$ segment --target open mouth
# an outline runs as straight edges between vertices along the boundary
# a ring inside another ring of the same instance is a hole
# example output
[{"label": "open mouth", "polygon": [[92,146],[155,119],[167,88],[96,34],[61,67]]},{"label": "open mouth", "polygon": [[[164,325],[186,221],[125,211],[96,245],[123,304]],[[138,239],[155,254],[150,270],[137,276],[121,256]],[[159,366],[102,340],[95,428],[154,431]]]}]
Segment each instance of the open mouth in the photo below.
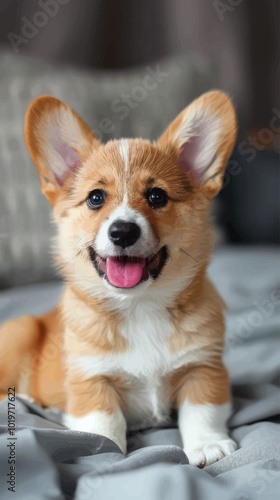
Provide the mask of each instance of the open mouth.
[{"label": "open mouth", "polygon": [[154,255],[148,258],[139,257],[117,256],[111,256],[104,258],[97,254],[91,246],[89,249],[90,257],[99,275],[106,278],[107,281],[113,286],[119,288],[132,288],[145,281],[150,277],[156,279],[162,271],[168,256],[167,248],[164,246]]}]

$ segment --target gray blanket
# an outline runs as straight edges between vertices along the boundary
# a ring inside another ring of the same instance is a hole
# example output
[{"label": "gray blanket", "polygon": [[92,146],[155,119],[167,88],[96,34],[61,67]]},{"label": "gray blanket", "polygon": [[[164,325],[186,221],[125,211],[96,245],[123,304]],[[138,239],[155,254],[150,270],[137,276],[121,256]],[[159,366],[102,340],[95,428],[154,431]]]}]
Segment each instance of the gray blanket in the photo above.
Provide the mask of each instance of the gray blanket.
[{"label": "gray blanket", "polygon": [[[16,398],[16,431],[13,437],[7,433],[7,399],[0,404],[0,471],[0,499],[13,498],[24,500],[54,499],[101,500],[117,499],[166,500],[221,500],[277,499],[280,491],[280,448],[278,416],[280,403],[278,370],[279,360],[279,321],[280,315],[279,260],[278,254],[275,249],[250,247],[245,249],[224,249],[217,252],[209,270],[210,275],[231,310],[227,315],[227,333],[225,362],[230,372],[234,402],[234,412],[229,424],[233,436],[240,448],[233,454],[202,470],[188,465],[188,460],[181,447],[181,441],[175,422],[173,427],[146,430],[128,435],[128,457],[124,456],[115,444],[106,438],[93,434],[66,430],[60,423],[60,412],[54,408],[45,410],[20,398]],[[2,320],[24,313],[41,313],[56,304],[62,286],[57,283],[10,290],[0,293],[0,311]],[[16,493],[9,491],[10,466],[7,461],[13,450],[9,443],[14,443],[16,453],[15,457]]]}]

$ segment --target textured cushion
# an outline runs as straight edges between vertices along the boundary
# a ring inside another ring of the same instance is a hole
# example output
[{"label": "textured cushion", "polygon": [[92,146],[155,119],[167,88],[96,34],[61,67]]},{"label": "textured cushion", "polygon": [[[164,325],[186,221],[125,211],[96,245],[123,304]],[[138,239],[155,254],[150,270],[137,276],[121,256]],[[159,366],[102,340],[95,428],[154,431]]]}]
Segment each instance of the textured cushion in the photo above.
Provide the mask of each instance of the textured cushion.
[{"label": "textured cushion", "polygon": [[[218,85],[217,69],[199,53],[192,51],[182,56],[160,63],[156,71],[157,64],[131,72],[113,73],[91,73],[75,68],[55,67],[37,60],[7,53],[0,54],[0,252],[0,287],[37,282],[55,277],[50,250],[51,237],[55,229],[49,222],[51,210],[40,191],[38,176],[26,150],[23,137],[23,125],[25,112],[29,102],[38,95],[49,94],[65,101],[77,111],[104,142],[111,138],[140,136],[152,139],[157,138],[172,119],[194,98],[203,92]],[[129,104],[122,103],[129,97]],[[103,118],[110,118],[109,122]]]}]

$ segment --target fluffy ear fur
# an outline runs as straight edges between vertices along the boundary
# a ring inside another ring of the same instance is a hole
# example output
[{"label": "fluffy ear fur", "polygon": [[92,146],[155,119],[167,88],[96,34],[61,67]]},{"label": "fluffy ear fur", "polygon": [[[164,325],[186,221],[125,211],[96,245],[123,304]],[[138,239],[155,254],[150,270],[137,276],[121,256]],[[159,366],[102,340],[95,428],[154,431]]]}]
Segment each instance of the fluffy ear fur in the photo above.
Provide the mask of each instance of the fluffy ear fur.
[{"label": "fluffy ear fur", "polygon": [[41,188],[51,205],[54,205],[59,193],[66,188],[67,182],[71,175],[82,165],[92,148],[98,146],[99,142],[93,134],[90,129],[76,113],[67,105],[54,97],[46,96],[40,96],[31,102],[26,114],[25,123],[25,138],[27,147],[33,161],[40,176]]},{"label": "fluffy ear fur", "polygon": [[180,152],[178,164],[180,169],[184,171],[201,189],[208,198],[216,195],[222,187],[223,176],[226,165],[233,148],[236,138],[237,124],[235,111],[231,101],[228,96],[218,91],[213,91],[204,94],[185,109],[178,116],[167,129],[158,141],[160,145],[171,143],[179,148]]}]

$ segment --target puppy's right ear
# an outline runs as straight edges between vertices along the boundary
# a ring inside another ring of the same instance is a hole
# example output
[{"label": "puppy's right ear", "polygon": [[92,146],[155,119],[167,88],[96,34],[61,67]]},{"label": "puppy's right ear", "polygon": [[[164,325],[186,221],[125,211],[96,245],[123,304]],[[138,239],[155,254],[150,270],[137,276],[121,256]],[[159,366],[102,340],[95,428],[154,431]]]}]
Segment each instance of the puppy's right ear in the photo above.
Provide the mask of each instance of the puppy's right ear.
[{"label": "puppy's right ear", "polygon": [[51,205],[55,204],[58,195],[62,190],[66,191],[69,178],[80,168],[93,148],[98,147],[99,142],[90,129],[78,115],[67,105],[61,101],[51,96],[40,96],[31,102],[26,113],[24,131],[27,148],[40,176],[41,189]]}]

